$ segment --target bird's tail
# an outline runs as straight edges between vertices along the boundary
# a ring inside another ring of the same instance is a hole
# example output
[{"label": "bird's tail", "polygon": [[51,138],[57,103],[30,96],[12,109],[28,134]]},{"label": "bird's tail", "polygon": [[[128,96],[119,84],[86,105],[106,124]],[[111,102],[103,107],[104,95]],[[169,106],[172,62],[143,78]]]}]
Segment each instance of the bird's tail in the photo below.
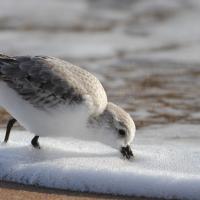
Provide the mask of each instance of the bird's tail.
[{"label": "bird's tail", "polygon": [[0,53],[0,80],[1,80],[3,75],[2,71],[3,65],[4,67],[6,63],[9,63],[16,60],[14,57],[11,57]]}]

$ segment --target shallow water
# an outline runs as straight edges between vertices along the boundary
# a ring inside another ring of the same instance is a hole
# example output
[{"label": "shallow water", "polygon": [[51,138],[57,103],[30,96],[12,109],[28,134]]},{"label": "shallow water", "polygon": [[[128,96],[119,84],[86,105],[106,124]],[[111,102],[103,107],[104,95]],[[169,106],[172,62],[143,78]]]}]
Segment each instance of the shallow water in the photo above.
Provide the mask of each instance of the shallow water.
[{"label": "shallow water", "polygon": [[[168,1],[162,0],[151,1],[147,0],[138,1],[124,0],[126,1],[114,0],[104,1],[88,0],[78,0],[74,1],[52,0],[41,1],[37,0],[23,0],[19,3],[15,0],[0,1],[1,5],[0,10],[0,40],[1,52],[11,55],[49,55],[59,57],[81,66],[96,74],[102,82],[108,94],[109,100],[119,104],[130,112],[136,122],[138,128],[151,125],[176,123],[193,124],[200,124],[200,58],[199,54],[200,46],[200,26],[198,26],[198,19],[200,16],[200,4],[198,0],[172,0]],[[2,124],[6,122],[8,116],[1,114],[1,118]]]}]

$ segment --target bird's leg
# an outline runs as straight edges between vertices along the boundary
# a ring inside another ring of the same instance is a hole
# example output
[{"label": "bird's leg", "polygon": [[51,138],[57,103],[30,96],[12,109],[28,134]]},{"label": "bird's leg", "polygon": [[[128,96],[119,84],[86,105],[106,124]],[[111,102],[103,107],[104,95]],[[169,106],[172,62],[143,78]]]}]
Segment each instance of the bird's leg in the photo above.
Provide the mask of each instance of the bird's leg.
[{"label": "bird's leg", "polygon": [[40,149],[41,148],[38,141],[39,137],[40,136],[36,136],[32,139],[31,143],[34,148]]},{"label": "bird's leg", "polygon": [[9,138],[10,133],[13,126],[17,120],[15,118],[11,118],[8,122],[7,126],[6,133],[4,140],[4,141],[6,144]]}]

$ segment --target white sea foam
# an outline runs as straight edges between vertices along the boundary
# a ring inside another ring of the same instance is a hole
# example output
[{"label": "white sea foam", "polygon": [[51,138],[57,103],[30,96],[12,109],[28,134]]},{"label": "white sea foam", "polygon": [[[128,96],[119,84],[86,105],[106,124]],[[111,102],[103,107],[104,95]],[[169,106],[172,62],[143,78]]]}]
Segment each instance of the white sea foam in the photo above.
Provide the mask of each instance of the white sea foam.
[{"label": "white sea foam", "polygon": [[[13,131],[9,143],[0,145],[0,178],[4,180],[10,180],[22,183],[57,188],[68,189],[76,191],[83,191],[140,196],[169,198],[190,199],[199,199],[200,193],[200,178],[199,174],[200,154],[199,139],[200,141],[199,126],[191,125],[171,125],[169,126],[153,127],[139,131],[138,132],[134,146],[135,160],[130,162],[122,159],[119,152],[115,150],[98,143],[81,141],[72,139],[63,139],[41,138],[40,141],[42,148],[41,150],[36,150],[31,147],[30,142],[32,135],[24,131]],[[3,140],[5,130],[0,130],[0,139]]]}]

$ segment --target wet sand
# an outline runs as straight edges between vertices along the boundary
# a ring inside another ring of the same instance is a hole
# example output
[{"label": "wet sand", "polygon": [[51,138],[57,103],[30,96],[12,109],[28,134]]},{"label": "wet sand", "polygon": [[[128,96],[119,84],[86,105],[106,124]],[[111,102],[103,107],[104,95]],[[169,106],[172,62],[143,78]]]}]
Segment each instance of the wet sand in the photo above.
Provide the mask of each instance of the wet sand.
[{"label": "wet sand", "polygon": [[7,200],[28,200],[26,199],[33,200],[38,200],[42,199],[51,200],[92,200],[96,199],[103,200],[111,200],[115,199],[120,200],[130,200],[128,199],[137,200],[151,200],[155,199],[156,200],[155,198],[151,199],[152,198],[147,198],[131,197],[106,195],[98,194],[92,194],[76,192],[67,191],[52,189],[42,188],[31,186],[30,186],[8,182],[0,181],[0,199]]}]

